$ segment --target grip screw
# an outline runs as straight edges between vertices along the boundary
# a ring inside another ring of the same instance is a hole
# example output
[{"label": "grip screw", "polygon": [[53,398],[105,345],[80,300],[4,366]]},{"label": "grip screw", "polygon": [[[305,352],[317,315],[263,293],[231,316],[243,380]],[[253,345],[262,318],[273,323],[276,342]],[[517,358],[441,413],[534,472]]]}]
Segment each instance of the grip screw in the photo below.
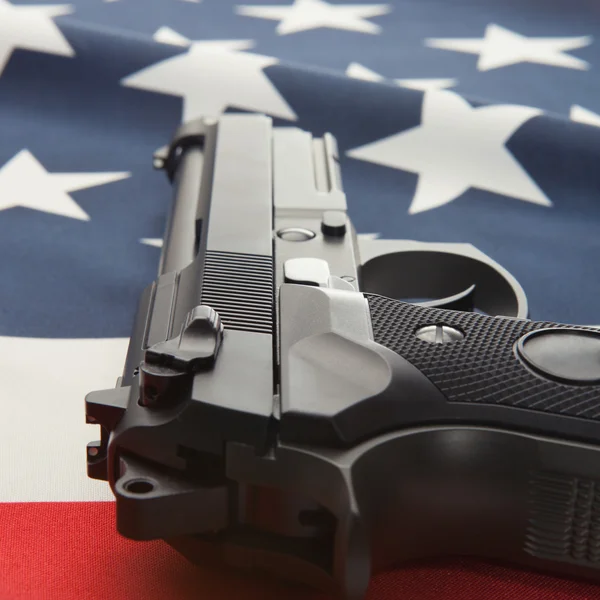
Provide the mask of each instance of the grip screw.
[{"label": "grip screw", "polygon": [[460,331],[450,326],[437,324],[438,325],[430,325],[422,327],[416,333],[417,338],[430,343],[440,344],[458,341],[464,339],[464,334]]}]

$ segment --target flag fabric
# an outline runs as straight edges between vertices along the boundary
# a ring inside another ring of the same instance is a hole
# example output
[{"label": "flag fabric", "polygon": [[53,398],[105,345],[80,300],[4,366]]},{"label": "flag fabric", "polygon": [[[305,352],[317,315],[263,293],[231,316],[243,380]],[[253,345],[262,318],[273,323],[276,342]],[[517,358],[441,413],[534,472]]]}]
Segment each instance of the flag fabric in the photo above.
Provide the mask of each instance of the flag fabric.
[{"label": "flag fabric", "polygon": [[[85,446],[98,432],[84,421],[84,394],[112,386],[121,372],[139,293],[155,277],[171,189],[163,173],[152,170],[152,153],[167,142],[181,121],[231,111],[260,112],[272,116],[276,125],[295,125],[319,135],[328,130],[337,138],[350,215],[359,233],[432,242],[470,242],[516,276],[528,295],[531,318],[583,324],[600,324],[598,261],[600,254],[600,79],[600,4],[586,0],[399,0],[383,2],[368,0],[75,0],[63,3],[0,0],[0,403],[0,600],[324,598],[316,593],[241,574],[192,566],[162,542],[134,543],[116,534],[113,500],[107,485],[85,477]],[[474,599],[577,600],[600,598],[600,587],[477,560],[444,558],[403,565],[374,577],[368,600],[470,600]]]}]

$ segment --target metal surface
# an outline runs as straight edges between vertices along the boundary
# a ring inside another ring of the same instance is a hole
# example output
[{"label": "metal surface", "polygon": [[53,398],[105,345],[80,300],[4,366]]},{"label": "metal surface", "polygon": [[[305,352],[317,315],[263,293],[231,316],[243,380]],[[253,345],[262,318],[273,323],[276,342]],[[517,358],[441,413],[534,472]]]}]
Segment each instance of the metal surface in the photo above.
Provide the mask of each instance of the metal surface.
[{"label": "metal surface", "polygon": [[458,341],[464,338],[464,334],[460,331],[454,328],[444,325],[425,325],[418,330],[415,335],[421,340],[437,344],[448,343]]},{"label": "metal surface", "polygon": [[[295,127],[277,127],[264,115],[226,114],[217,121],[186,122],[155,159],[174,185],[158,277],[142,294],[122,375],[114,389],[91,392],[86,397],[86,422],[100,428],[100,439],[87,446],[88,476],[108,482],[116,498],[116,526],[123,535],[136,540],[163,539],[192,561],[205,565],[216,559],[322,588],[347,600],[362,600],[373,572],[404,560],[437,555],[465,554],[496,558],[563,575],[585,576],[600,582],[600,443],[600,388],[597,383],[597,330],[528,320],[524,290],[502,266],[470,245],[358,239],[347,212],[335,139],[327,133],[318,139]],[[537,331],[555,332],[529,346]]]},{"label": "metal surface", "polygon": [[293,283],[326,287],[331,276],[328,263],[322,259],[312,258],[298,258],[287,260],[284,265],[284,279],[286,283]]},{"label": "metal surface", "polygon": [[277,232],[277,236],[283,240],[287,241],[296,242],[302,242],[307,241],[314,238],[317,235],[312,231],[307,229],[296,227],[290,227],[281,229]]},{"label": "metal surface", "polygon": [[465,304],[491,315],[500,315],[527,319],[529,311],[526,295],[522,287],[512,274],[490,257],[470,244],[421,242],[409,240],[360,239],[361,273],[361,291],[409,301],[416,300],[424,305],[442,308],[451,308],[461,296],[467,296],[468,302],[459,305],[461,310]]}]

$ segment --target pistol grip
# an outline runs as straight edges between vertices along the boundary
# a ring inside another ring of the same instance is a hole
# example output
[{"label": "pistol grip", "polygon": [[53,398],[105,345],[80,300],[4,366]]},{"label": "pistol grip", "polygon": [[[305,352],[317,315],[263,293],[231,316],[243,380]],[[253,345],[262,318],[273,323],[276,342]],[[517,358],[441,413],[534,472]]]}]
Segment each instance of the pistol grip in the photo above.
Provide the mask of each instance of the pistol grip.
[{"label": "pistol grip", "polygon": [[421,307],[379,296],[367,294],[375,342],[392,350],[415,367],[433,383],[447,401],[442,415],[432,406],[426,421],[446,422],[458,420],[463,423],[484,424],[560,436],[594,443],[600,440],[600,332],[596,327],[568,325]]},{"label": "pistol grip", "polygon": [[398,403],[404,406],[404,416],[390,397],[389,413],[394,415],[395,430],[366,441],[355,452],[358,457],[352,467],[353,483],[361,514],[370,532],[375,570],[408,559],[455,554],[491,558],[564,575],[600,580],[600,332],[595,328],[516,319],[421,307],[366,293],[375,342],[391,350],[425,376],[443,396],[414,398],[412,402],[397,396]]}]

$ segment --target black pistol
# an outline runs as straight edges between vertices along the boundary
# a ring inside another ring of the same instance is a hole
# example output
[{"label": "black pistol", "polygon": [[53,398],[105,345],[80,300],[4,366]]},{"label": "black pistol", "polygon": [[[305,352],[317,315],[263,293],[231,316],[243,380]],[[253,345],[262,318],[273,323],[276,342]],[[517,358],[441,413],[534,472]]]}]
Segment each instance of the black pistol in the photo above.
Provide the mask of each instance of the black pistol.
[{"label": "black pistol", "polygon": [[115,496],[118,532],[134,540],[163,539],[194,563],[214,558],[242,568],[256,569],[335,593],[346,600],[363,599],[372,573],[408,559],[456,554],[498,559],[556,574],[600,578],[600,332],[596,328],[530,321],[524,291],[511,274],[471,245],[360,238],[349,220],[335,138],[325,133],[320,139],[296,127],[277,127],[264,115],[228,114],[216,120],[203,119],[183,124],[154,162],[172,181],[173,195],[157,277],[142,293],[123,372],[114,389],[94,391],[86,396],[86,422],[100,425],[100,440],[87,445],[88,476],[108,481]]}]

